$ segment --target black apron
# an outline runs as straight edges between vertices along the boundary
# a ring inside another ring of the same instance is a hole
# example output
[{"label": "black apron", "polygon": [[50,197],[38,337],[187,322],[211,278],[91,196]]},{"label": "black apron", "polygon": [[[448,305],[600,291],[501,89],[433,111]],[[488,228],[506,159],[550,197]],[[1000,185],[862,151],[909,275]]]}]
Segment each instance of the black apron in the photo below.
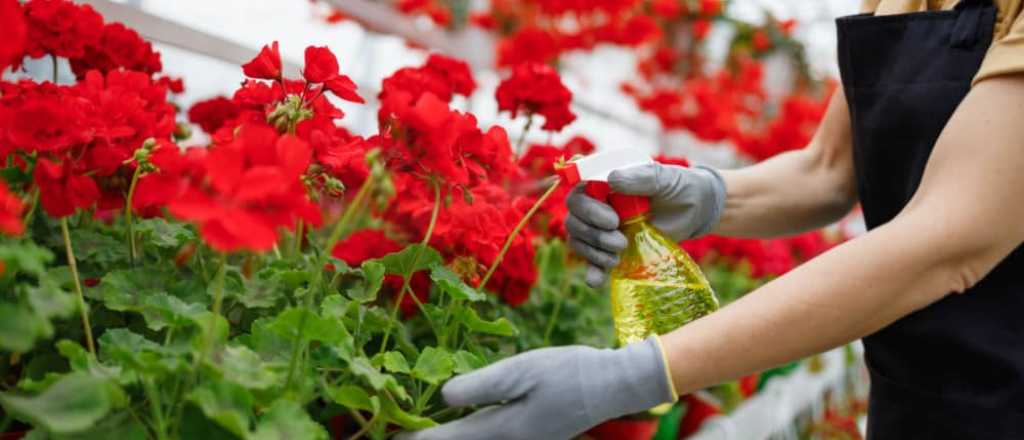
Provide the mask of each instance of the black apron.
[{"label": "black apron", "polygon": [[[973,288],[961,294],[952,294],[928,307],[902,319],[864,339],[871,382],[867,437],[872,440],[949,439],[1024,439],[1024,251],[1019,247]],[[859,195],[868,229],[876,227],[894,218],[915,194],[932,149],[942,129],[967,93],[992,40],[997,11],[990,0],[964,0],[953,10],[885,16],[858,15],[838,19],[838,52],[843,86],[849,105],[853,130],[854,157]],[[962,148],[985,149],[985,139],[979,139],[977,144],[958,146]]]}]

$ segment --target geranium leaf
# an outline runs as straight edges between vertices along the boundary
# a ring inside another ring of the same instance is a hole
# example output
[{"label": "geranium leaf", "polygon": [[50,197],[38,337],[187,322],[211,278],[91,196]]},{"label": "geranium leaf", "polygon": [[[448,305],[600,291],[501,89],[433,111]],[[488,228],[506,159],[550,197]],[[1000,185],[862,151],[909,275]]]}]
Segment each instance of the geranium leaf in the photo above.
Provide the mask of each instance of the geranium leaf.
[{"label": "geranium leaf", "polygon": [[471,331],[502,336],[514,336],[518,334],[518,331],[512,323],[503,317],[490,321],[484,319],[479,316],[475,310],[469,307],[465,307],[460,309],[457,313],[461,322]]},{"label": "geranium leaf", "polygon": [[76,258],[81,262],[89,262],[103,268],[108,268],[128,260],[128,251],[123,242],[109,235],[103,234],[93,229],[81,228],[75,228],[70,232]]},{"label": "geranium leaf", "polygon": [[381,373],[378,368],[373,366],[372,362],[368,359],[360,355],[349,360],[349,365],[352,373],[366,380],[372,388],[378,391],[387,390],[401,400],[408,400],[409,396],[405,389],[400,385],[394,377],[389,374]]},{"label": "geranium leaf", "polygon": [[227,430],[241,438],[247,438],[249,433],[253,402],[252,396],[245,388],[231,383],[219,381],[211,381],[197,387],[188,396],[188,400],[196,404],[202,411],[205,416]]},{"label": "geranium leaf", "polygon": [[[153,295],[163,292],[169,284],[164,272],[155,267],[141,268],[113,270],[104,275],[97,287],[99,297],[107,308],[116,311],[141,311],[143,300]],[[121,242],[116,245],[121,247]]]},{"label": "geranium leaf", "polygon": [[443,260],[438,252],[431,247],[419,244],[414,244],[408,246],[401,251],[387,255],[378,260],[384,265],[387,274],[403,275],[414,273],[421,270],[427,269],[434,265],[441,264]]},{"label": "geranium leaf", "polygon": [[188,367],[182,353],[174,352],[169,348],[159,344],[127,329],[121,328],[109,329],[98,339],[104,358],[113,360],[129,369],[138,371],[145,374],[165,374],[183,371]]},{"label": "geranium leaf", "polygon": [[24,306],[5,303],[0,303],[0,349],[16,352],[27,352],[33,348],[36,340],[44,335],[49,324],[46,320],[40,318],[31,310]]},{"label": "geranium leaf", "polygon": [[367,303],[376,300],[379,291],[383,283],[385,272],[385,266],[378,261],[368,260],[361,265],[361,271],[364,278],[363,282],[348,290],[349,297],[360,303]]},{"label": "geranium leaf", "polygon": [[459,350],[452,356],[455,363],[454,372],[458,374],[464,374],[486,366],[487,362],[482,358],[472,353],[463,350]]},{"label": "geranium leaf", "polygon": [[275,365],[264,362],[257,353],[244,346],[227,346],[221,354],[220,367],[225,379],[250,389],[267,389],[279,383],[281,375]]},{"label": "geranium leaf", "polygon": [[105,416],[114,406],[117,399],[112,396],[116,386],[104,379],[93,377],[83,373],[69,373],[37,396],[25,397],[7,393],[0,393],[0,405],[11,415],[56,434],[70,434],[90,428]]},{"label": "geranium leaf", "polygon": [[328,438],[328,434],[324,427],[310,418],[309,414],[297,402],[282,399],[277,401],[262,415],[255,431],[249,439],[254,440],[284,440],[297,439],[324,440]]},{"label": "geranium leaf", "polygon": [[413,376],[429,383],[436,385],[452,376],[455,366],[455,362],[449,352],[433,347],[425,347],[421,353],[412,372]]},{"label": "geranium leaf", "polygon": [[196,324],[196,320],[207,309],[204,305],[193,303],[187,303],[176,297],[167,294],[163,292],[159,292],[142,300],[142,313],[146,320],[148,328],[155,331],[161,330],[167,327],[178,328]]},{"label": "geranium leaf", "polygon": [[54,254],[49,250],[30,241],[15,242],[0,244],[0,261],[3,261],[6,266],[6,272],[19,271],[30,274],[38,278],[42,278],[46,272],[46,265],[50,263],[54,260]]},{"label": "geranium leaf", "polygon": [[381,400],[382,412],[388,421],[408,430],[421,430],[437,426],[436,422],[428,418],[410,414],[403,410],[395,403],[387,399]]},{"label": "geranium leaf", "polygon": [[391,351],[379,354],[378,355],[381,359],[381,363],[385,370],[394,373],[398,373],[409,374],[411,370],[409,365],[404,356],[400,352]]},{"label": "geranium leaf", "polygon": [[430,277],[439,288],[453,297],[457,299],[473,302],[485,301],[487,298],[485,294],[467,285],[452,271],[441,265],[436,265],[431,268]]},{"label": "geranium leaf", "polygon": [[363,388],[352,385],[344,385],[334,388],[328,388],[326,391],[329,397],[336,403],[347,408],[372,412],[375,414],[380,412],[380,399],[376,396],[370,396]]},{"label": "geranium leaf", "polygon": [[139,221],[135,224],[134,229],[139,236],[146,242],[161,248],[168,249],[177,249],[186,244],[196,239],[195,233],[188,228],[181,224],[169,222],[162,218],[151,218]]}]

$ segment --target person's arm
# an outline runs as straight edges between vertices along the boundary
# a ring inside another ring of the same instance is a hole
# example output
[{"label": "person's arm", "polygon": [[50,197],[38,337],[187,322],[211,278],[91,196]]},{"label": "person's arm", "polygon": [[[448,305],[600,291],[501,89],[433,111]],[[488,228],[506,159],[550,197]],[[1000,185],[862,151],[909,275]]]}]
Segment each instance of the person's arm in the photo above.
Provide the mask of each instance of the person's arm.
[{"label": "person's arm", "polygon": [[920,186],[911,201],[894,220],[840,246],[769,283],[723,309],[662,337],[673,381],[678,392],[688,392],[841,345],[874,332],[904,316],[953,293],[962,292],[979,281],[1024,240],[1024,124],[1024,75],[984,80],[973,88],[946,126],[931,155]]},{"label": "person's arm", "polygon": [[734,170],[719,170],[727,190],[725,208],[714,232],[720,235],[750,237],[768,237],[801,232],[830,224],[849,212],[857,199],[852,152],[852,138],[849,112],[843,91],[839,88],[832,98],[824,118],[812,140],[806,148],[781,154],[759,164]]}]

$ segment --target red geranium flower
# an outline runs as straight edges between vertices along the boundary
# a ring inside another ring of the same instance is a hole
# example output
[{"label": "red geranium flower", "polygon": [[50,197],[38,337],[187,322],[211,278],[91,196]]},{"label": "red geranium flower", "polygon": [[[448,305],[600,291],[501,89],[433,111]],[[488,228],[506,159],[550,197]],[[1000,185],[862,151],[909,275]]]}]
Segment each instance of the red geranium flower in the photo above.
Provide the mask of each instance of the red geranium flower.
[{"label": "red geranium flower", "polygon": [[544,130],[559,131],[574,120],[576,116],[570,109],[572,94],[562,82],[557,72],[549,66],[536,63],[528,63],[517,66],[510,77],[501,82],[496,91],[496,97],[500,111],[508,111],[514,119],[521,112],[525,112],[529,115],[539,114],[545,117]]},{"label": "red geranium flower", "polygon": [[242,66],[246,76],[259,79],[278,80],[282,80],[282,64],[278,42],[274,41],[271,45],[265,45],[254,59]]},{"label": "red geranium flower", "polygon": [[29,24],[26,51],[30,57],[39,58],[48,55],[70,58],[84,57],[86,46],[98,42],[102,34],[103,26],[103,18],[89,5],[78,5],[66,0],[31,0],[25,4],[25,14]]},{"label": "red geranium flower", "polygon": [[237,117],[240,111],[233,101],[224,97],[216,97],[203,101],[197,102],[189,109],[188,114],[189,121],[200,126],[205,132],[210,134],[214,133],[227,122]]},{"label": "red geranium flower", "polygon": [[300,177],[309,165],[311,153],[309,146],[302,140],[292,135],[281,136],[272,127],[247,123],[239,127],[237,136],[228,142],[214,145],[205,159],[205,180],[191,182],[183,195],[170,203],[170,210],[175,216],[198,224],[203,238],[213,248],[222,252],[231,252],[239,250],[269,251],[278,241],[277,227],[293,229],[299,219],[317,227],[321,222],[321,215],[318,207],[310,201]]},{"label": "red geranium flower", "polygon": [[22,8],[18,0],[0,0],[0,29],[4,29],[4,36],[0,41],[0,72],[12,65],[18,65],[25,54],[25,46],[26,42],[27,28]]},{"label": "red geranium flower", "polygon": [[40,191],[40,202],[44,210],[52,217],[60,218],[72,215],[78,209],[86,209],[94,205],[100,199],[100,191],[95,181],[90,177],[75,173],[70,164],[53,162],[45,158],[40,158],[37,162],[34,173],[34,180]]},{"label": "red geranium flower", "polygon": [[78,78],[82,78],[90,70],[98,70],[104,73],[121,68],[151,74],[162,71],[162,64],[160,54],[153,50],[152,44],[142,38],[135,30],[128,28],[120,23],[111,23],[103,26],[101,38],[95,43],[87,45],[83,56],[70,59],[71,68]]},{"label": "red geranium flower", "polygon": [[189,148],[183,152],[177,145],[165,140],[157,142],[150,155],[149,162],[157,169],[140,177],[132,201],[132,209],[144,217],[154,217],[160,215],[162,209],[185,192],[188,188],[191,181],[202,178],[207,150],[203,148]]},{"label": "red geranium flower", "polygon": [[24,232],[24,226],[22,223],[22,217],[24,210],[24,205],[19,197],[12,193],[4,182],[0,180],[0,232],[12,236],[17,236]]},{"label": "red geranium flower", "polygon": [[326,47],[309,46],[305,51],[305,69],[303,73],[305,79],[311,83],[324,84],[332,93],[345,100],[357,103],[364,103],[365,101],[356,91],[357,87],[353,81],[347,76],[339,73],[339,66],[336,56]]},{"label": "red geranium flower", "polygon": [[532,26],[522,28],[515,33],[500,40],[497,47],[497,63],[499,67],[511,67],[526,63],[547,63],[557,58],[560,53],[562,45],[551,32]]}]

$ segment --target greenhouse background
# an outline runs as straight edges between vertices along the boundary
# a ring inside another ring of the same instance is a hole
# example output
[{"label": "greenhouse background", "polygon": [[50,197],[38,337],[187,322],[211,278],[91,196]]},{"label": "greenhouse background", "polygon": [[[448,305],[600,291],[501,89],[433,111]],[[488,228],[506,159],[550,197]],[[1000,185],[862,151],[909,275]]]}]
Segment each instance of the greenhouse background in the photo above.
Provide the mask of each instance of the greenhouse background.
[{"label": "greenhouse background", "polygon": [[[200,149],[217,143],[217,135],[203,130],[187,111],[194,105],[218,96],[231,97],[247,77],[239,66],[252,59],[264,45],[279,41],[285,77],[302,77],[304,49],[325,44],[337,56],[340,72],[352,78],[366,104],[331,96],[329,101],[345,113],[339,124],[356,136],[370,138],[378,132],[382,80],[401,68],[424,65],[431,53],[440,53],[467,61],[478,86],[470,96],[454,96],[450,108],[474,114],[480,127],[504,126],[515,155],[522,158],[532,146],[569,146],[580,135],[596,146],[595,151],[637,148],[653,156],[683,158],[690,163],[726,168],[750,165],[782,151],[752,151],[735,146],[737,137],[695,132],[686,126],[667,122],[667,116],[642,108],[643,92],[632,91],[623,84],[636,83],[643,75],[637,70],[653,55],[646,43],[624,44],[598,40],[597,45],[558,53],[551,62],[572,95],[571,107],[577,118],[562,130],[544,130],[499,108],[494,91],[509,76],[510,66],[499,66],[495,46],[507,36],[473,23],[472,16],[491,10],[492,3],[484,0],[421,1],[378,0],[86,0],[77,4],[91,5],[108,22],[120,22],[153,44],[153,49],[161,55],[163,70],[156,76],[184,80],[184,90],[168,98],[177,108],[176,121],[180,126],[190,125],[191,136],[174,137],[180,147]],[[96,232],[80,233],[77,238],[88,242],[75,244],[85,285],[84,301],[102,321],[115,313],[144,315],[148,330],[133,329],[147,339],[165,343],[181,336],[159,332],[173,327],[176,318],[192,323],[182,324],[182,333],[195,332],[201,344],[196,364],[168,366],[172,363],[164,358],[160,367],[141,365],[144,361],[104,352],[104,345],[117,346],[118,341],[98,337],[101,357],[88,359],[79,345],[78,312],[46,317],[48,331],[40,330],[24,346],[33,347],[48,358],[67,357],[73,371],[120,369],[120,374],[139,368],[138,379],[117,379],[118,397],[102,404],[111,407],[101,413],[72,414],[73,410],[54,403],[32,400],[29,395],[43,396],[58,377],[29,373],[29,365],[44,371],[41,360],[39,366],[23,359],[43,359],[42,355],[33,357],[33,349],[15,348],[13,343],[0,347],[5,366],[0,372],[8,377],[0,401],[5,406],[0,438],[99,438],[104,433],[116,432],[124,438],[190,438],[160,418],[175,415],[174,402],[164,402],[153,414],[145,407],[155,400],[147,387],[155,386],[145,378],[151,369],[160,371],[156,386],[174,390],[166,399],[179,399],[197,408],[177,417],[204,418],[224,438],[306,438],[295,431],[281,437],[261,436],[281,406],[275,398],[292,394],[292,364],[268,357],[245,331],[230,331],[226,351],[235,343],[246,348],[231,367],[208,358],[209,343],[202,333],[215,327],[202,322],[205,318],[184,318],[169,311],[162,324],[153,325],[153,311],[141,305],[112,305],[104,288],[159,289],[110,277],[126,255],[104,251],[103,246],[123,246],[117,213],[107,226],[96,226]],[[865,423],[867,381],[859,342],[792,364],[692,394],[667,413],[605,424],[582,437],[595,439],[862,439]],[[688,27],[665,39],[681,39],[696,47],[699,43],[702,63],[691,76],[713,78],[721,72],[735,71],[738,57],[752,56],[760,67],[754,81],[759,89],[752,96],[739,96],[731,111],[752,112],[750,119],[761,122],[739,121],[740,128],[763,134],[761,128],[785,117],[782,103],[794,95],[804,96],[818,106],[826,101],[837,75],[835,17],[857,13],[859,0],[725,0],[724,9],[711,17],[707,35],[693,40]],[[484,355],[472,351],[472,355],[489,361],[492,355],[562,343],[606,344],[601,335],[576,335],[598,327],[610,332],[611,322],[602,314],[591,315],[587,308],[608,308],[607,300],[581,299],[582,270],[557,267],[573,280],[567,291],[545,291],[553,287],[544,279],[550,277],[547,257],[574,262],[556,235],[534,232],[540,279],[532,287],[531,298],[522,307],[505,310],[504,305],[480,312],[486,319],[507,319],[525,335],[511,345],[484,339],[479,344]],[[863,223],[857,214],[812,235],[787,240],[736,240],[715,237],[682,244],[703,265],[716,291],[726,303],[844,239],[863,232]],[[402,428],[418,425],[414,422],[381,423],[376,415],[381,409],[379,400],[373,406],[377,411],[342,396],[325,382],[296,386],[323,387],[327,395],[308,400],[321,400],[327,403],[305,402],[311,418],[323,426],[308,438],[321,438],[321,430],[332,438],[386,438]],[[273,251],[253,256],[248,251],[227,254],[220,270],[220,289],[223,290],[227,271],[228,308],[246,317],[227,316],[230,325],[250,324],[255,335],[258,319],[269,319],[266,314],[252,321],[242,306],[265,309],[244,290],[258,288],[249,282],[251,266],[263,264],[275,270],[284,265],[269,262],[280,246],[288,260],[292,234],[284,233],[276,240]],[[147,219],[128,232],[133,241],[137,234],[157,241],[139,252],[169,265],[185,248],[199,253],[185,257],[215,265],[219,249],[194,250],[199,240],[191,227]],[[244,402],[224,398],[219,392],[181,394],[177,386],[159,382],[177,374],[205,374],[216,370],[221,380],[230,382],[230,374],[248,375],[241,385],[248,388]],[[41,213],[24,226],[32,234],[49,230],[57,239],[35,239],[50,255],[37,282],[58,272],[64,281],[59,291],[70,296],[73,292],[67,272],[73,256],[64,257],[56,216],[43,219]],[[410,380],[399,374],[403,369],[379,364],[374,356],[372,368],[399,376],[397,386],[415,383],[417,405],[396,410],[414,412],[414,417],[427,416],[422,410],[436,400],[436,381],[420,383],[411,381],[423,379],[408,372]],[[53,65],[50,57],[28,58],[20,68],[4,72],[4,80],[13,81],[22,77],[42,81],[51,79]],[[328,236],[329,226],[296,241],[302,264],[319,261],[314,242],[332,244],[338,240]],[[361,269],[338,255],[332,260],[354,272],[334,278],[336,295],[338,283],[373,283],[365,263]],[[217,277],[209,276],[203,285],[210,296],[203,299],[181,296],[187,302],[194,299],[203,310],[214,301],[214,315],[219,315],[220,297],[215,293]],[[385,228],[381,225],[392,220],[386,213],[378,216],[356,210],[360,227]],[[326,217],[346,220],[350,210],[340,208],[352,199],[347,191],[340,204],[324,202]],[[71,411],[61,417],[80,417],[80,426],[46,420],[32,411]],[[58,60],[58,83],[72,84],[77,81],[71,62]],[[424,329],[420,317],[410,318],[406,337],[418,345]],[[457,266],[464,256],[443,251],[439,257],[456,275],[465,275]],[[91,228],[87,213],[91,212],[98,218],[103,209],[83,207],[73,218],[76,225]],[[452,16],[440,21],[435,11],[402,10],[402,5],[449,8]],[[26,250],[10,240],[0,243],[0,260]],[[426,226],[406,226],[403,244],[417,242]],[[391,392],[371,383],[360,396],[378,398]],[[823,109],[819,107],[817,116],[803,116],[801,136],[807,135],[808,124],[815,125]],[[68,355],[67,344],[51,348],[60,339],[74,339],[79,355]],[[323,354],[311,348],[303,352],[301,368]],[[159,238],[167,227],[189,238]],[[5,314],[22,306],[17,298],[4,300],[13,305],[0,309]],[[496,260],[479,257],[495,267],[503,266],[504,250]],[[119,416],[117,408],[129,408],[135,422]],[[172,357],[181,354],[155,349],[153,357]],[[332,342],[312,339],[303,343],[324,347]],[[272,281],[288,284],[290,290],[309,281]],[[656,88],[660,80],[647,78],[642,86]],[[775,50],[774,46],[800,47],[798,52]],[[281,300],[297,308],[304,298]],[[131,244],[131,267],[136,267],[135,243]],[[313,313],[311,320],[328,319],[329,312],[322,308],[323,318]],[[706,2],[682,1],[692,7],[702,8]],[[386,211],[387,195],[376,195]],[[430,238],[429,228],[423,242],[439,247]],[[515,229],[508,243],[518,242]],[[118,321],[131,328],[131,318]],[[421,365],[405,352],[410,364]],[[430,383],[424,396],[419,386]],[[15,326],[0,333],[22,331]],[[769,43],[758,43],[757,38],[770,38]],[[463,276],[466,285],[477,278]],[[585,321],[576,330],[574,319]],[[460,371],[457,365],[444,378]],[[357,379],[373,381],[374,374]],[[387,312],[386,300],[377,305]],[[387,267],[387,277],[398,277]],[[402,274],[407,285],[412,274]],[[304,327],[307,314],[299,313]],[[184,271],[193,263],[177,266]],[[240,364],[253,361],[252,369]],[[346,279],[366,277],[366,282]],[[355,368],[329,364],[330,368]],[[388,257],[376,254],[371,261]],[[4,282],[13,283],[14,274]]]}]

